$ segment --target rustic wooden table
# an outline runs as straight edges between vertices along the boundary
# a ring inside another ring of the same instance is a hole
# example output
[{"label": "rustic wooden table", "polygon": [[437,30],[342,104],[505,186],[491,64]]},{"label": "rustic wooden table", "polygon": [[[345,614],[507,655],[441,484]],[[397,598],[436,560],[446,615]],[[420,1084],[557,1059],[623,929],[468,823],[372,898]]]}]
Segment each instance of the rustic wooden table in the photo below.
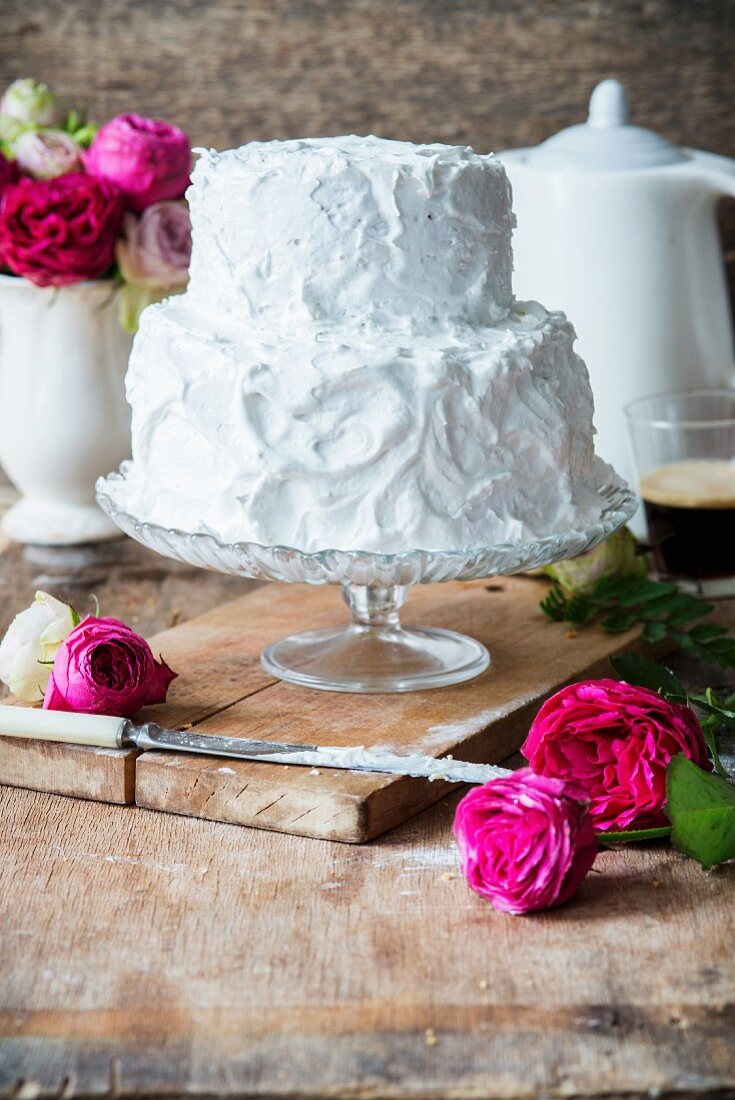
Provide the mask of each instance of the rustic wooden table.
[{"label": "rustic wooden table", "polygon": [[[523,919],[504,916],[470,893],[460,875],[450,829],[455,795],[368,846],[356,847],[5,788],[0,802],[0,1094],[16,1098],[97,1096],[436,1097],[735,1095],[735,969],[733,963],[735,866],[704,874],[694,863],[662,846],[603,852],[574,901],[558,912]],[[246,583],[169,564],[125,540],[95,549],[3,548],[0,631],[39,586],[83,604],[94,591],[104,607],[148,634],[245,590]],[[733,622],[735,606],[722,611]]]}]

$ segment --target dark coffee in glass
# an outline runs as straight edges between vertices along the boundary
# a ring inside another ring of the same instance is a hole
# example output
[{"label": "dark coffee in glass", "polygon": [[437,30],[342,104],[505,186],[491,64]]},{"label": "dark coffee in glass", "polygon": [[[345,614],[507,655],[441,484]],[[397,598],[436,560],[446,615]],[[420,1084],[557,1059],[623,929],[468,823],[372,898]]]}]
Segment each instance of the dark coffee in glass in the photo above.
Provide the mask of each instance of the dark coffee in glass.
[{"label": "dark coffee in glass", "polygon": [[735,573],[735,463],[715,460],[689,460],[655,468],[641,478],[640,488],[655,567],[660,574],[678,577],[701,579],[730,577]]},{"label": "dark coffee in glass", "polygon": [[664,579],[671,579],[706,598],[735,595],[735,387],[654,394],[632,403],[626,410],[638,480],[647,526],[647,541],[651,545],[655,572]]}]

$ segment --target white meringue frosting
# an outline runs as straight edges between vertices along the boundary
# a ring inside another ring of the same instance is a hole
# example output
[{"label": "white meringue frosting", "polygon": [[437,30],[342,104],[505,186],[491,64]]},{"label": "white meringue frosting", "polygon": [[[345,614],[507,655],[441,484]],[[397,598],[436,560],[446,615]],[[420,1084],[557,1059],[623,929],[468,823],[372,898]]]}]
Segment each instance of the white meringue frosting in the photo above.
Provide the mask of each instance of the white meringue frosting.
[{"label": "white meringue frosting", "polygon": [[573,350],[574,331],[563,316],[511,298],[511,191],[499,160],[462,148],[351,137],[251,144],[222,154],[206,153],[196,166],[190,191],[194,243],[189,290],[144,311],[126,379],[133,416],[133,463],[117,491],[121,504],[138,518],[231,542],[392,552],[413,549],[462,549],[535,538],[584,526],[599,518],[601,504],[595,485],[591,392],[585,366]]},{"label": "white meringue frosting", "polygon": [[223,153],[202,151],[188,195],[195,239],[189,296],[192,305],[217,321],[226,312],[246,326],[307,327],[324,323],[409,328],[446,320],[489,325],[506,317],[512,301],[511,208],[510,186],[502,166],[494,156],[478,156],[472,149],[439,145],[416,146],[407,143],[354,137],[252,143]]}]

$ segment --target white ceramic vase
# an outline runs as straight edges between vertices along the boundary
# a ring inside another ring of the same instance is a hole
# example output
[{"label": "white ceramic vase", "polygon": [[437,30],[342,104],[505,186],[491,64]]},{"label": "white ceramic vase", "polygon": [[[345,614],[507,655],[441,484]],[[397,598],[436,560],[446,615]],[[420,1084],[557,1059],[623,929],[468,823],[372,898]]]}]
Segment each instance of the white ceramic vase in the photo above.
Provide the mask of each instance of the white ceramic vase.
[{"label": "white ceramic vase", "polygon": [[0,463],[23,497],[3,516],[2,529],[9,537],[22,542],[49,545],[70,545],[116,538],[121,532],[96,505],[94,491],[96,477],[118,467],[130,451],[130,411],[125,399],[124,378],[132,340],[118,323],[113,284],[108,280],[86,282],[64,287],[38,288],[25,279],[0,274]]}]

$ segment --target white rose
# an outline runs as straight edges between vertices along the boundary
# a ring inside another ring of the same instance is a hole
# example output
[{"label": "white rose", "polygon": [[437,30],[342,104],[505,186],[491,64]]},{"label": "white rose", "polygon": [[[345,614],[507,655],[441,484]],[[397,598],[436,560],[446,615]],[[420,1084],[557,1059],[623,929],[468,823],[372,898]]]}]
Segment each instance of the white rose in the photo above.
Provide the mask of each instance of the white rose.
[{"label": "white rose", "polygon": [[51,126],[60,122],[64,114],[63,106],[54,94],[45,84],[37,82],[30,78],[23,78],[14,81],[6,90],[0,100],[0,113],[4,114],[24,123],[32,123],[39,126]]},{"label": "white rose", "polygon": [[32,605],[17,615],[10,625],[0,645],[0,678],[17,698],[29,703],[42,701],[56,653],[61,643],[80,620],[79,616],[71,606],[39,590]]}]

